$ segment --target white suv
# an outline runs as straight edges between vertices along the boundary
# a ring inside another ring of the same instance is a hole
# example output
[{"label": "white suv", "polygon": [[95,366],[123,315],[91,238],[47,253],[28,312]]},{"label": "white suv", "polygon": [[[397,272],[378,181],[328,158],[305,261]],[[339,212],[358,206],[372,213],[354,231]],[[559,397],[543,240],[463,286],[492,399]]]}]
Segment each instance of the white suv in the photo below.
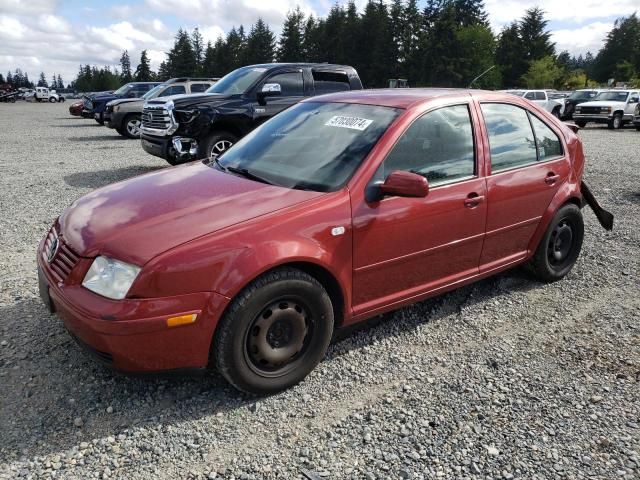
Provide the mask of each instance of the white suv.
[{"label": "white suv", "polygon": [[589,122],[602,123],[606,123],[610,129],[620,129],[625,123],[633,121],[634,111],[640,100],[640,90],[609,90],[600,93],[595,97],[593,101],[583,103],[576,106],[573,118],[575,122],[578,126],[583,127]]}]

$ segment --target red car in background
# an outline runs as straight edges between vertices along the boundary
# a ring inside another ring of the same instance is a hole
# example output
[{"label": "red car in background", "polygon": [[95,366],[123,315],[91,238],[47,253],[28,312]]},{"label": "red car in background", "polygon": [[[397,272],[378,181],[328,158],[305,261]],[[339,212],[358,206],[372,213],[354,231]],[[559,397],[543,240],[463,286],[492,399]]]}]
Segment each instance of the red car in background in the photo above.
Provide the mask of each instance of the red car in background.
[{"label": "red car in background", "polygon": [[73,116],[81,116],[82,114],[83,106],[83,102],[84,101],[81,100],[74,102],[69,106],[69,113]]},{"label": "red car in background", "polygon": [[257,394],[282,390],[302,380],[324,356],[334,330],[526,263],[536,277],[546,282],[564,278],[580,254],[584,231],[581,207],[589,202],[605,228],[613,228],[613,216],[600,208],[582,180],[584,158],[581,141],[573,129],[531,103],[512,95],[468,90],[404,89],[346,92],[311,98],[291,107],[252,132],[217,160],[207,160],[144,175],[94,191],[76,201],[60,216],[38,247],[38,269],[42,299],[57,312],[78,342],[104,363],[125,371],[142,371],[205,367],[211,362],[236,388]]}]

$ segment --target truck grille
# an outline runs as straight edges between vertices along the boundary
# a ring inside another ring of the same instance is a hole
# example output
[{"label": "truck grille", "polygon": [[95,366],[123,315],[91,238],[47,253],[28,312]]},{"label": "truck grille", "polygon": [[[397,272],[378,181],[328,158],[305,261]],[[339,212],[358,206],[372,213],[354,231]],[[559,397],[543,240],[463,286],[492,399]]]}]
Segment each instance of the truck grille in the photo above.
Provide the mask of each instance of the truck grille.
[{"label": "truck grille", "polygon": [[599,107],[592,107],[586,106],[588,107],[581,107],[580,112],[580,113],[585,114],[599,114],[601,110],[601,108]]},{"label": "truck grille", "polygon": [[52,272],[58,281],[62,282],[66,280],[69,275],[78,262],[80,257],[65,243],[59,235],[54,225],[49,232],[45,241],[42,253],[43,260],[48,264]]},{"label": "truck grille", "polygon": [[144,106],[142,114],[142,126],[146,128],[164,130],[169,128],[170,124],[169,112],[161,105],[157,106]]}]

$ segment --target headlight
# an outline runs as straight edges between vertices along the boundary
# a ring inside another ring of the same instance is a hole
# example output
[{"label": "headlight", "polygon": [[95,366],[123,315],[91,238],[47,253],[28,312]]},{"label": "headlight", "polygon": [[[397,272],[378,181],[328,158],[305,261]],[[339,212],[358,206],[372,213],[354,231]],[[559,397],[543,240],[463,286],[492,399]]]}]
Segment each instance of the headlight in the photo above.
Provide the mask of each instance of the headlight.
[{"label": "headlight", "polygon": [[103,256],[96,257],[84,278],[82,285],[93,292],[111,299],[121,299],[125,297],[134,281],[140,271],[140,267]]},{"label": "headlight", "polygon": [[602,107],[601,110],[603,112],[609,113],[612,110],[611,107]]},{"label": "headlight", "polygon": [[178,110],[174,110],[178,121],[182,123],[189,123],[193,121],[200,114],[200,110]]}]

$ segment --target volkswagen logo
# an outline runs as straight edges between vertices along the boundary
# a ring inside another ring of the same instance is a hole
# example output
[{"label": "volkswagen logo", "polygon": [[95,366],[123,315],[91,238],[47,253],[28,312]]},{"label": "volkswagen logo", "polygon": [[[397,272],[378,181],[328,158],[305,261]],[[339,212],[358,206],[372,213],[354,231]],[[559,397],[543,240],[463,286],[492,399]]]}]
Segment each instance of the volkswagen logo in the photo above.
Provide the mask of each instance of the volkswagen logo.
[{"label": "volkswagen logo", "polygon": [[59,242],[58,237],[54,237],[51,243],[51,245],[47,259],[48,263],[51,263],[54,259],[57,252],[59,246]]}]

